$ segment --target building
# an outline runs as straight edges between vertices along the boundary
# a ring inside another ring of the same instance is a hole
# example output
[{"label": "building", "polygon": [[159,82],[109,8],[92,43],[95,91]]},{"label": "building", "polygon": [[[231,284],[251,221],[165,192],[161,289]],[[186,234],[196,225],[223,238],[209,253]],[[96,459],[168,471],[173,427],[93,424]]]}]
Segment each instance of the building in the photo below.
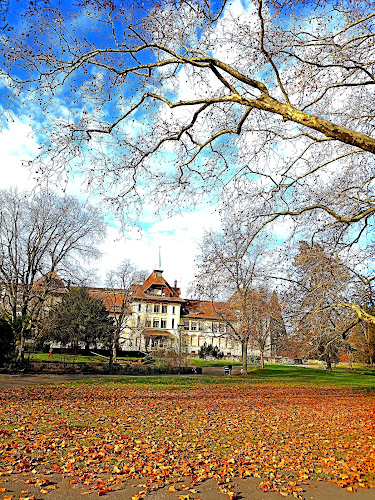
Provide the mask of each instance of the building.
[{"label": "building", "polygon": [[[180,295],[180,289],[177,285],[177,280],[172,287],[165,279],[160,265],[141,283],[133,284],[129,290],[89,287],[90,295],[103,301],[114,320],[121,319],[120,349],[124,351],[139,351],[146,352],[174,347],[182,350],[187,354],[194,356],[205,343],[219,348],[226,358],[242,357],[242,344],[234,340],[227,323],[219,313],[227,308],[229,303],[205,301],[193,299],[183,299]],[[36,281],[32,288],[35,299],[31,304],[35,310],[35,318],[34,327],[38,330],[48,313],[59,301],[64,294],[69,292],[70,284],[66,286],[54,271]],[[259,351],[249,346],[248,355],[259,356]],[[269,357],[271,351],[271,336],[264,354]]]},{"label": "building", "polygon": [[[158,349],[165,349],[173,346],[183,348],[186,353],[194,356],[198,354],[199,349],[204,343],[218,347],[224,353],[225,358],[240,357],[242,352],[241,343],[234,340],[227,330],[228,326],[218,312],[226,304],[221,302],[215,302],[181,298],[179,289],[175,280],[173,287],[163,278],[163,272],[160,268],[154,270],[143,283],[133,285],[129,295],[127,316],[120,339],[120,348],[125,351],[136,350],[149,352]],[[121,296],[118,301],[110,299],[108,289],[89,289],[92,295],[102,299],[113,316],[119,313]],[[249,349],[248,354],[255,356],[259,355],[259,350]],[[271,339],[269,339],[266,355],[271,353]]]}]

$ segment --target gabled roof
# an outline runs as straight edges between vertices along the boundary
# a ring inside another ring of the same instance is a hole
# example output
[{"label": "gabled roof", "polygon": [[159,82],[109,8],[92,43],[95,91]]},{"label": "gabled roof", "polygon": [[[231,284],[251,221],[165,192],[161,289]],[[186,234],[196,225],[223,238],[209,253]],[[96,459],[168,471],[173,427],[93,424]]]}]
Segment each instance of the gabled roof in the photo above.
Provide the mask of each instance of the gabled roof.
[{"label": "gabled roof", "polygon": [[137,285],[133,285],[132,299],[153,300],[179,302],[183,302],[183,299],[179,297],[180,289],[176,287],[171,287],[161,274],[162,272],[158,270],[154,270],[146,280],[141,284]]},{"label": "gabled roof", "polygon": [[99,288],[94,288],[90,287],[89,292],[90,296],[96,299],[100,299],[104,303],[108,310],[117,310],[116,305],[119,309],[123,306],[131,311],[131,307],[130,304],[131,300],[130,295],[128,298],[128,291],[124,290],[117,289],[115,290],[111,289]]},{"label": "gabled roof", "polygon": [[36,290],[41,290],[47,288],[51,291],[58,293],[64,293],[68,290],[66,286],[55,271],[49,271],[47,274],[41,277],[33,283],[32,288]]},{"label": "gabled roof", "polygon": [[182,317],[184,318],[202,320],[212,319],[213,320],[222,320],[222,317],[220,315],[220,311],[227,305],[223,302],[202,301],[193,299],[186,299],[183,308]]}]

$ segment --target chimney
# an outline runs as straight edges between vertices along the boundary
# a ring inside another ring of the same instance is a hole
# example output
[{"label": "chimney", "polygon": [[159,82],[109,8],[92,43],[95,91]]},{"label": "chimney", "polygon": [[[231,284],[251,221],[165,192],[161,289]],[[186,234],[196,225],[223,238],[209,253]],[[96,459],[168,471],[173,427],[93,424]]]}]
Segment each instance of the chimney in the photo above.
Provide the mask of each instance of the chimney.
[{"label": "chimney", "polygon": [[175,280],[174,283],[174,288],[177,288],[177,280]]}]

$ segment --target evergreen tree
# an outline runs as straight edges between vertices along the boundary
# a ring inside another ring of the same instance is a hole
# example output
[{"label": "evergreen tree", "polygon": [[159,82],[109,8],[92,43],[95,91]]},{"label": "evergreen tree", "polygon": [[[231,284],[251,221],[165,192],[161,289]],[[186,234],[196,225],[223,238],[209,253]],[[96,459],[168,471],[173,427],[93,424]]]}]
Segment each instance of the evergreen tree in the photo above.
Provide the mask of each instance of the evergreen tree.
[{"label": "evergreen tree", "polygon": [[87,288],[82,287],[72,289],[64,295],[60,304],[51,312],[47,328],[50,338],[60,342],[65,345],[69,344],[73,347],[78,347],[79,342],[83,342],[87,351],[92,344],[102,343],[107,346],[110,340],[113,330],[113,322],[108,313],[105,306],[101,300],[91,297]]}]

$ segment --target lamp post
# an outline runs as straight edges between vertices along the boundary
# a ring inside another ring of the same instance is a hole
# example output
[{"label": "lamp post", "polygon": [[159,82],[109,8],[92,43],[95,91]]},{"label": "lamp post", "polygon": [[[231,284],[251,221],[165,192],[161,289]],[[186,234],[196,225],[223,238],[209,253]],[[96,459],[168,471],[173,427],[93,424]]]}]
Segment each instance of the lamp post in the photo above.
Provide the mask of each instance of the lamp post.
[{"label": "lamp post", "polygon": [[179,377],[181,374],[181,365],[182,347],[182,336],[184,329],[184,325],[185,324],[181,323],[177,326],[179,337],[179,358],[178,373]]}]

